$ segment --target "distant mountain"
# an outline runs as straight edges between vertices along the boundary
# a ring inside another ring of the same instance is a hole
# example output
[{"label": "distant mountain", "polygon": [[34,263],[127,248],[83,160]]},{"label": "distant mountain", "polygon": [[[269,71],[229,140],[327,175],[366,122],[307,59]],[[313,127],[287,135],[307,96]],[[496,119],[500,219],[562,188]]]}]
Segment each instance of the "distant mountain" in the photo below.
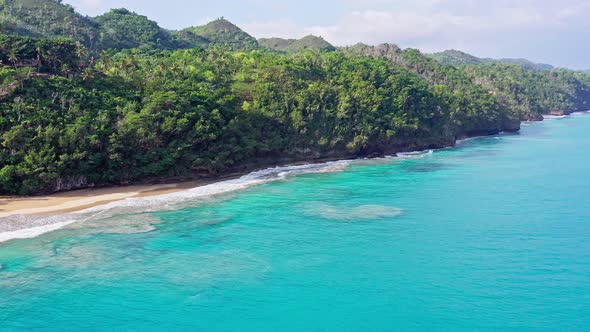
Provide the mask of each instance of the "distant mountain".
[{"label": "distant mountain", "polygon": [[[234,24],[222,17],[205,25],[187,28],[179,31],[170,31],[162,28],[154,21],[126,9],[114,9],[102,15],[92,18],[78,14],[72,6],[63,4],[61,0],[0,0],[0,33],[25,36],[54,38],[63,36],[72,38],[94,51],[109,49],[117,50],[142,47],[172,50],[199,47],[203,48],[222,47],[237,51],[246,51],[261,49],[290,54],[307,50],[334,51],[335,47],[321,37],[311,35],[298,39],[266,38],[257,40]],[[552,70],[553,66],[545,64],[535,63],[525,59],[497,59],[481,58],[456,50],[448,50],[440,53],[426,54],[426,56],[442,64],[455,66],[462,65],[475,65],[493,63],[501,63],[517,65],[525,69],[540,70]],[[340,48],[356,55],[369,54],[394,60],[400,56],[401,49],[393,44],[387,44],[376,46],[358,44],[350,47]]]},{"label": "distant mountain", "polygon": [[474,56],[461,51],[455,50],[447,50],[447,51],[436,53],[426,55],[432,58],[443,64],[456,66],[459,65],[463,65],[467,64],[472,65],[482,64],[484,62],[483,59]]},{"label": "distant mountain", "polygon": [[402,61],[402,49],[398,46],[394,44],[382,44],[375,46],[373,46],[361,43],[355,45],[346,47],[340,49],[346,53],[348,53],[357,56],[367,56],[377,58],[382,58],[392,62],[399,65]]},{"label": "distant mountain", "polygon": [[286,52],[290,45],[291,45],[297,40],[295,39],[272,38],[262,38],[257,40],[260,46],[266,49],[279,52]]},{"label": "distant mountain", "polygon": [[456,66],[459,65],[475,65],[487,63],[500,63],[517,65],[525,69],[536,70],[551,70],[555,68],[551,65],[539,63],[535,63],[526,59],[501,59],[481,58],[456,50],[448,50],[443,52],[428,54],[427,55],[443,64]]},{"label": "distant mountain", "polygon": [[234,50],[251,50],[259,48],[259,45],[257,40],[229,21],[223,18],[220,18],[202,26],[187,28],[178,32],[177,35],[185,42],[193,46],[200,46],[209,47],[214,46],[227,47]]},{"label": "distant mountain", "polygon": [[554,66],[548,64],[538,63],[533,62],[529,60],[520,58],[518,59],[511,59],[507,58],[509,59],[484,59],[491,62],[498,62],[508,64],[512,64],[520,66],[524,68],[524,69],[539,70],[550,70],[554,69]]},{"label": "distant mountain", "polygon": [[126,9],[114,9],[93,19],[99,24],[99,36],[98,40],[101,49],[116,49],[137,48],[141,46],[147,46],[155,48],[168,49],[173,49],[180,48],[187,45],[182,43],[177,36],[162,28],[154,21],[149,20],[147,17],[137,14]]},{"label": "distant mountain", "polygon": [[263,38],[258,41],[261,47],[274,51],[288,53],[297,53],[306,50],[329,51],[333,51],[337,49],[321,37],[310,35],[299,39]]}]

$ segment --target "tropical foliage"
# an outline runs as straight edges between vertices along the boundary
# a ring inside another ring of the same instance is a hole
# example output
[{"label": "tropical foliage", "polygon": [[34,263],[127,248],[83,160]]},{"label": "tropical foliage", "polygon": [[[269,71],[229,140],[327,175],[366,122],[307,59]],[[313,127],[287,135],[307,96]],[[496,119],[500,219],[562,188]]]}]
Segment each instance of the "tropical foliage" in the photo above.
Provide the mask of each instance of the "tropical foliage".
[{"label": "tropical foliage", "polygon": [[[561,69],[529,70],[520,65],[494,62],[446,65],[413,49],[403,50],[391,43],[373,47],[361,44],[338,50],[319,37],[307,37],[300,40],[256,40],[223,18],[206,25],[177,32],[166,31],[145,17],[120,8],[93,19],[81,16],[55,0],[0,0],[0,28],[9,35],[0,33],[0,194],[30,194],[101,185],[125,184],[171,178],[211,177],[279,163],[384,155],[402,151],[450,146],[460,137],[519,130],[520,120],[538,119],[544,114],[563,114],[590,108],[590,75]],[[31,7],[67,21],[70,25],[46,22],[44,17],[31,12]]]}]

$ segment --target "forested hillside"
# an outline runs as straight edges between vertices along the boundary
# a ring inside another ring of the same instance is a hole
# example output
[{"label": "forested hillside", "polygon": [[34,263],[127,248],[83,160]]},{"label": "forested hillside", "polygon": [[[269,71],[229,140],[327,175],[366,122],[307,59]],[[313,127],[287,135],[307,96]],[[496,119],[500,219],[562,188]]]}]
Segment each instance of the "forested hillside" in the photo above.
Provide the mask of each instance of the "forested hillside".
[{"label": "forested hillside", "polygon": [[185,47],[189,47],[190,45],[183,43],[174,35],[170,32],[163,29],[155,22],[148,19],[148,18],[129,11],[125,9],[114,9],[109,12],[95,18],[94,20],[98,23],[99,28],[98,49],[122,49],[143,47],[148,48],[175,49]]},{"label": "forested hillside", "polygon": [[0,32],[39,37],[71,37],[75,40],[79,41],[90,47],[94,45],[95,39],[98,34],[98,25],[93,19],[77,14],[72,6],[62,4],[60,0],[0,0]]},{"label": "forested hillside", "polygon": [[[164,30],[144,16],[119,8],[96,18],[83,17],[55,1],[27,0],[4,0],[1,19],[3,32],[0,36],[0,194],[29,194],[98,186],[217,176],[276,164],[390,154],[403,151],[452,146],[457,138],[519,130],[521,120],[540,119],[542,114],[565,114],[590,108],[590,76],[567,70],[530,70],[514,64],[486,63],[446,65],[412,49],[403,50],[392,44],[373,46],[363,44],[337,49],[319,37],[307,37],[299,41],[275,39],[258,41],[225,19],[219,19],[202,27],[190,28],[177,32]],[[44,24],[37,13],[25,10],[49,1],[56,15],[68,15],[89,27],[83,33]]]},{"label": "forested hillside", "polygon": [[311,35],[298,39],[267,38],[259,39],[260,46],[268,50],[291,54],[307,50],[324,51],[334,51],[336,48],[322,38]]},{"label": "forested hillside", "polygon": [[[452,53],[460,55],[462,60],[453,66],[444,64],[428,55],[423,55],[417,50],[402,50],[397,46],[388,44],[380,45],[375,47],[361,44],[343,49],[344,52],[386,59],[396,64],[412,69],[430,83],[434,87],[443,87],[451,90],[451,94],[455,96],[472,96],[476,100],[482,100],[481,93],[493,95],[494,100],[510,110],[513,115],[521,120],[541,120],[544,114],[562,115],[590,109],[590,78],[587,74],[563,69],[543,70],[527,68],[516,64],[509,64],[497,61],[476,61],[474,57],[462,52]],[[479,90],[475,90],[473,86],[477,86]]]},{"label": "forested hillside", "polygon": [[426,55],[442,63],[443,64],[456,66],[461,65],[497,64],[509,64],[518,66],[528,70],[551,70],[555,68],[552,65],[539,63],[535,63],[526,59],[501,59],[479,58],[461,51],[455,50],[447,50],[447,51],[429,54]]},{"label": "forested hillside", "polygon": [[139,47],[161,49],[185,49],[197,47],[225,47],[236,51],[241,50],[251,50],[259,48],[258,41],[227,20],[220,18],[202,26],[186,28],[180,31],[168,31],[146,17],[123,8],[115,9],[97,17],[86,17],[76,13],[73,7],[64,4],[59,0],[0,0],[0,32],[5,34],[47,38],[68,37],[80,43],[90,50],[96,52],[109,49],[119,50]]},{"label": "forested hillside", "polygon": [[220,18],[202,26],[186,28],[178,33],[180,37],[186,41],[189,45],[205,47],[222,47],[237,51],[248,51],[260,48],[259,47],[257,40],[232,23],[223,18]]}]

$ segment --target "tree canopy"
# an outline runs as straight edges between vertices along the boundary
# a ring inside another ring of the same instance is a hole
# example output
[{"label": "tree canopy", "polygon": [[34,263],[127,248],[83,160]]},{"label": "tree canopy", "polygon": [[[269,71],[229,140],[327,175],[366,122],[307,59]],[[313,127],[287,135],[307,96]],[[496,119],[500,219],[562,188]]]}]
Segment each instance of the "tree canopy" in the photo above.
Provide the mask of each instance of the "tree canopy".
[{"label": "tree canopy", "polygon": [[[520,64],[482,61],[464,61],[448,65],[414,49],[403,50],[392,43],[375,46],[361,44],[337,49],[319,37],[307,37],[300,40],[257,40],[223,18],[201,27],[190,28],[179,32],[167,31],[145,17],[123,9],[117,9],[96,18],[82,17],[60,2],[45,0],[0,0],[0,28],[9,34],[0,34],[0,194],[32,194],[104,185],[116,185],[169,179],[212,177],[282,163],[392,154],[401,151],[446,147],[454,144],[457,138],[519,130],[521,120],[538,120],[545,114],[563,114],[590,109],[590,75],[562,69],[532,69]],[[31,12],[30,7],[71,23],[54,25],[44,16]]]}]

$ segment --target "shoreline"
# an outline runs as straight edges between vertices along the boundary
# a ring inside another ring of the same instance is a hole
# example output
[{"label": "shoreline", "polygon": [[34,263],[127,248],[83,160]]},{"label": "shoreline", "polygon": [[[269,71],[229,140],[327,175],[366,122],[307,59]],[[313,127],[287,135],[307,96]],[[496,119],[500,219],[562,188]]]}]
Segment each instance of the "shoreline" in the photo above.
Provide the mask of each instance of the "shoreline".
[{"label": "shoreline", "polygon": [[94,207],[129,198],[137,198],[155,196],[186,190],[204,184],[197,181],[189,181],[171,184],[153,185],[134,185],[122,187],[108,187],[96,189],[83,189],[40,196],[20,197],[16,196],[8,197],[0,197],[0,218],[6,218],[18,215],[28,215],[47,216],[75,212]]},{"label": "shoreline", "polygon": [[114,186],[95,188],[79,189],[37,196],[0,196],[0,243],[3,243],[1,234],[5,233],[2,228],[2,222],[11,217],[48,217],[86,211],[87,210],[130,199],[153,198],[187,191],[242,178],[255,173],[284,168],[293,168],[309,166],[319,166],[334,163],[388,157],[402,158],[412,155],[417,155],[425,152],[455,147],[463,140],[496,135],[497,134],[482,136],[477,136],[456,140],[455,145],[432,149],[414,150],[376,157],[326,158],[314,160],[262,166],[244,171],[205,179],[180,181],[166,184],[140,184],[125,186]]},{"label": "shoreline", "polygon": [[[269,165],[242,172],[208,179],[179,181],[167,184],[138,184],[126,186],[117,186],[96,188],[80,189],[37,196],[0,196],[0,222],[6,218],[16,216],[49,216],[82,211],[91,208],[131,198],[140,198],[151,197],[180,192],[223,181],[235,179],[255,172],[278,167],[284,167],[319,164],[336,161],[346,160],[346,158],[338,159],[325,158],[324,159],[287,163],[283,165]],[[479,135],[456,140],[454,145],[441,148],[447,148],[456,146],[464,140],[496,135]],[[427,149],[415,151],[397,152],[394,156],[399,157],[421,151],[437,150],[436,149]],[[570,116],[564,115],[558,117],[548,116],[545,120]],[[359,157],[351,159],[365,159]]]},{"label": "shoreline", "polygon": [[[14,239],[31,238],[56,230],[76,221],[65,221],[33,226],[24,221],[18,220],[28,217],[40,218],[56,216],[63,216],[105,206],[130,199],[155,198],[159,196],[164,197],[168,195],[202,189],[206,191],[206,187],[242,179],[257,173],[269,173],[276,172],[285,173],[284,169],[291,170],[325,167],[331,163],[350,162],[352,159],[326,159],[319,160],[295,162],[284,165],[274,165],[261,166],[255,169],[214,178],[197,180],[182,181],[166,184],[136,185],[75,190],[40,196],[22,197],[15,196],[9,197],[0,197],[0,244]],[[407,155],[435,150],[427,148],[421,151],[399,152],[391,156],[402,158]],[[17,229],[3,229],[2,223],[7,222],[24,226]],[[579,113],[590,113],[590,111],[583,111],[557,117],[547,117],[546,119],[564,118]],[[443,149],[459,145],[464,140],[456,140],[454,145],[440,148]],[[498,135],[497,134],[473,136],[466,139]],[[214,195],[206,193],[202,196]],[[353,158],[360,160],[368,158]],[[260,178],[254,180],[260,182]]]},{"label": "shoreline", "polygon": [[[161,184],[136,184],[125,186],[111,186],[95,188],[78,189],[36,196],[0,196],[0,227],[2,220],[10,217],[27,216],[47,217],[52,216],[84,211],[93,208],[128,199],[137,199],[155,197],[178,193],[215,184],[238,179],[248,175],[269,170],[310,165],[322,165],[334,162],[339,162],[353,159],[326,159],[304,162],[305,161],[262,166],[241,172],[236,172],[215,177],[199,179],[190,179]],[[4,233],[1,226],[0,234]]]},{"label": "shoreline", "polygon": [[[249,172],[244,175],[233,174],[215,179],[181,182],[175,184],[157,185],[137,185],[133,186],[96,189],[87,189],[36,197],[0,197],[0,245],[5,242],[20,239],[33,238],[43,234],[55,231],[74,223],[87,221],[106,216],[113,209],[132,209],[136,211],[158,211],[195,199],[201,199],[234,192],[265,183],[288,178],[293,175],[315,173],[330,173],[344,170],[350,164],[351,160],[339,160],[312,164],[304,163],[296,165],[271,167]],[[35,201],[43,202],[38,207],[30,208]]]}]

